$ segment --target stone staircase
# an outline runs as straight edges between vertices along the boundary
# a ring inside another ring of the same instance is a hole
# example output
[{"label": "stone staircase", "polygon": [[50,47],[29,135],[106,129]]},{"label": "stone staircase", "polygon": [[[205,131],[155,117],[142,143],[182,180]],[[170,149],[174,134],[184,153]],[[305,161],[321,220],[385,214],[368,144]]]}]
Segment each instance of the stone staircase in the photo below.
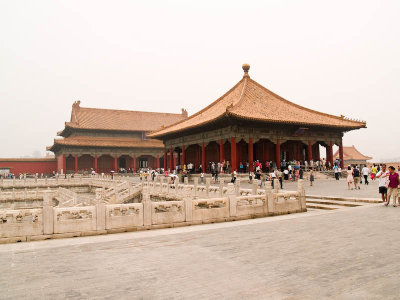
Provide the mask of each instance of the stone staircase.
[{"label": "stone staircase", "polygon": [[364,198],[340,197],[329,196],[325,196],[307,195],[306,201],[307,209],[311,211],[316,210],[339,210],[353,208],[362,206],[371,205],[382,203],[382,201],[378,199]]}]

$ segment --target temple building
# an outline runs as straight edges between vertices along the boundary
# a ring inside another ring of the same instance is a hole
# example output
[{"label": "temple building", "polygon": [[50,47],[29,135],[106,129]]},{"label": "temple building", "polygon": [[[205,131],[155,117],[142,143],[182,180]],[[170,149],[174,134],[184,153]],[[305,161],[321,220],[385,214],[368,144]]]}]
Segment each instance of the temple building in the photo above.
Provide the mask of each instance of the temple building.
[{"label": "temple building", "polygon": [[[364,155],[356,149],[354,145],[349,147],[345,146],[343,148],[343,154],[344,164],[345,166],[350,165],[365,165],[367,164],[367,160],[371,160],[372,158],[373,157],[366,156]],[[334,155],[334,159],[340,158],[339,157],[339,151],[337,151]]]},{"label": "temple building", "polygon": [[57,164],[57,171],[67,173],[87,171],[104,172],[116,171],[121,169],[134,170],[147,167],[156,168],[163,164],[163,152],[164,146],[161,140],[146,137],[148,133],[155,130],[172,124],[187,118],[187,111],[183,109],[181,114],[102,109],[80,107],[80,101],[73,102],[70,122],[65,122],[65,128],[56,134],[62,138],[54,138],[54,144],[46,149],[55,153]]},{"label": "temple building", "polygon": [[327,161],[333,163],[333,145],[339,146],[339,157],[343,160],[343,150],[342,139],[344,132],[362,128],[366,128],[366,122],[348,119],[343,116],[335,116],[306,108],[291,102],[277,95],[250,78],[248,71],[251,66],[243,64],[244,76],[235,86],[214,102],[195,114],[176,123],[157,130],[148,136],[162,140],[165,144],[164,157],[164,168],[171,169],[180,164],[193,163],[197,169],[200,164],[204,170],[208,170],[208,163],[229,161],[233,169],[238,169],[239,163],[249,162],[250,170],[253,170],[253,162],[257,160],[261,162],[273,161],[279,168],[282,160],[292,160],[307,161],[320,159],[320,144],[326,148]]}]

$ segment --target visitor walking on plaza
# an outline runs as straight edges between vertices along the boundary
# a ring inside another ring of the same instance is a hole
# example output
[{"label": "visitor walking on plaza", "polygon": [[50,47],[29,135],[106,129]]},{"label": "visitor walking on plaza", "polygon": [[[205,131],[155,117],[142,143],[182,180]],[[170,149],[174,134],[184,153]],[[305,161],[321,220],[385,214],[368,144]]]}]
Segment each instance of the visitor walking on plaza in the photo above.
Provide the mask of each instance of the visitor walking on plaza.
[{"label": "visitor walking on plaza", "polygon": [[348,190],[353,190],[353,185],[354,181],[353,176],[353,172],[350,165],[349,167],[348,165],[347,176]]},{"label": "visitor walking on plaza", "polygon": [[356,189],[360,189],[360,171],[357,166],[354,166],[353,171],[354,187]]},{"label": "visitor walking on plaza", "polygon": [[369,185],[368,178],[370,171],[368,167],[366,166],[368,165],[365,165],[362,170],[363,178],[364,176],[365,185]]},{"label": "visitor walking on plaza", "polygon": [[339,180],[339,168],[337,164],[335,164],[333,168],[336,181],[337,180]]},{"label": "visitor walking on plaza", "polygon": [[387,189],[389,177],[388,178],[389,172],[386,171],[386,164],[382,165],[382,170],[377,173],[376,176],[378,178],[379,182],[379,193],[381,194],[382,200],[383,202],[387,202]]},{"label": "visitor walking on plaza", "polygon": [[389,179],[387,197],[387,202],[385,203],[386,207],[390,202],[391,197],[393,194],[393,206],[395,207],[397,206],[396,201],[397,203],[398,189],[400,182],[400,178],[398,173],[396,171],[395,173],[395,168],[392,166],[390,166],[389,169],[389,176],[388,174]]},{"label": "visitor walking on plaza", "polygon": [[310,186],[313,186],[314,178],[314,173],[312,169],[310,172]]},{"label": "visitor walking on plaza", "polygon": [[376,165],[374,164],[371,169],[371,179],[374,180],[375,180],[376,176],[378,172]]}]

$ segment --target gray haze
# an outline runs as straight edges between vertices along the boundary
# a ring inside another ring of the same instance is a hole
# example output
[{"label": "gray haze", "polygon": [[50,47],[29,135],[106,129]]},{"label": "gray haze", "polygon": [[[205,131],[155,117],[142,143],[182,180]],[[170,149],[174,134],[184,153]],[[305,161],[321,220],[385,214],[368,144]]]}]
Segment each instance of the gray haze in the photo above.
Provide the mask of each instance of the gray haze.
[{"label": "gray haze", "polygon": [[178,113],[183,106],[192,114],[215,100],[242,78],[241,64],[245,62],[251,63],[250,76],[264,86],[285,98],[298,104],[328,113],[366,120],[368,128],[345,134],[344,145],[356,145],[360,151],[377,159],[400,157],[399,147],[400,41],[400,1],[171,1],[2,1],[0,3],[0,98],[1,104],[0,157],[17,157],[31,154],[38,149],[45,155],[45,146],[51,145],[57,131],[62,129],[65,121],[69,121],[71,106],[74,100],[82,100],[81,106],[118,109],[171,112]]}]

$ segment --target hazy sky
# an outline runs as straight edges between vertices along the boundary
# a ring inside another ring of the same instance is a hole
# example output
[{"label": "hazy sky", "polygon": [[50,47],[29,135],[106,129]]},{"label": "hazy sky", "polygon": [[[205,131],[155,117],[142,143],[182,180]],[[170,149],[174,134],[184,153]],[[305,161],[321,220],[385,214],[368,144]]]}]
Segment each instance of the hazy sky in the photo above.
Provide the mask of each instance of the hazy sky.
[{"label": "hazy sky", "polygon": [[366,120],[368,128],[345,134],[344,145],[357,145],[360,151],[377,159],[400,157],[400,103],[400,1],[203,1],[28,1],[0,0],[0,157],[17,157],[31,154],[38,149],[44,156],[45,146],[51,145],[57,131],[61,130],[69,119],[73,100],[82,100],[81,106],[118,109],[170,112],[179,113],[183,106],[191,115],[218,98],[242,78],[242,62],[251,64],[250,76],[264,86],[285,98],[298,104],[328,113]]}]

